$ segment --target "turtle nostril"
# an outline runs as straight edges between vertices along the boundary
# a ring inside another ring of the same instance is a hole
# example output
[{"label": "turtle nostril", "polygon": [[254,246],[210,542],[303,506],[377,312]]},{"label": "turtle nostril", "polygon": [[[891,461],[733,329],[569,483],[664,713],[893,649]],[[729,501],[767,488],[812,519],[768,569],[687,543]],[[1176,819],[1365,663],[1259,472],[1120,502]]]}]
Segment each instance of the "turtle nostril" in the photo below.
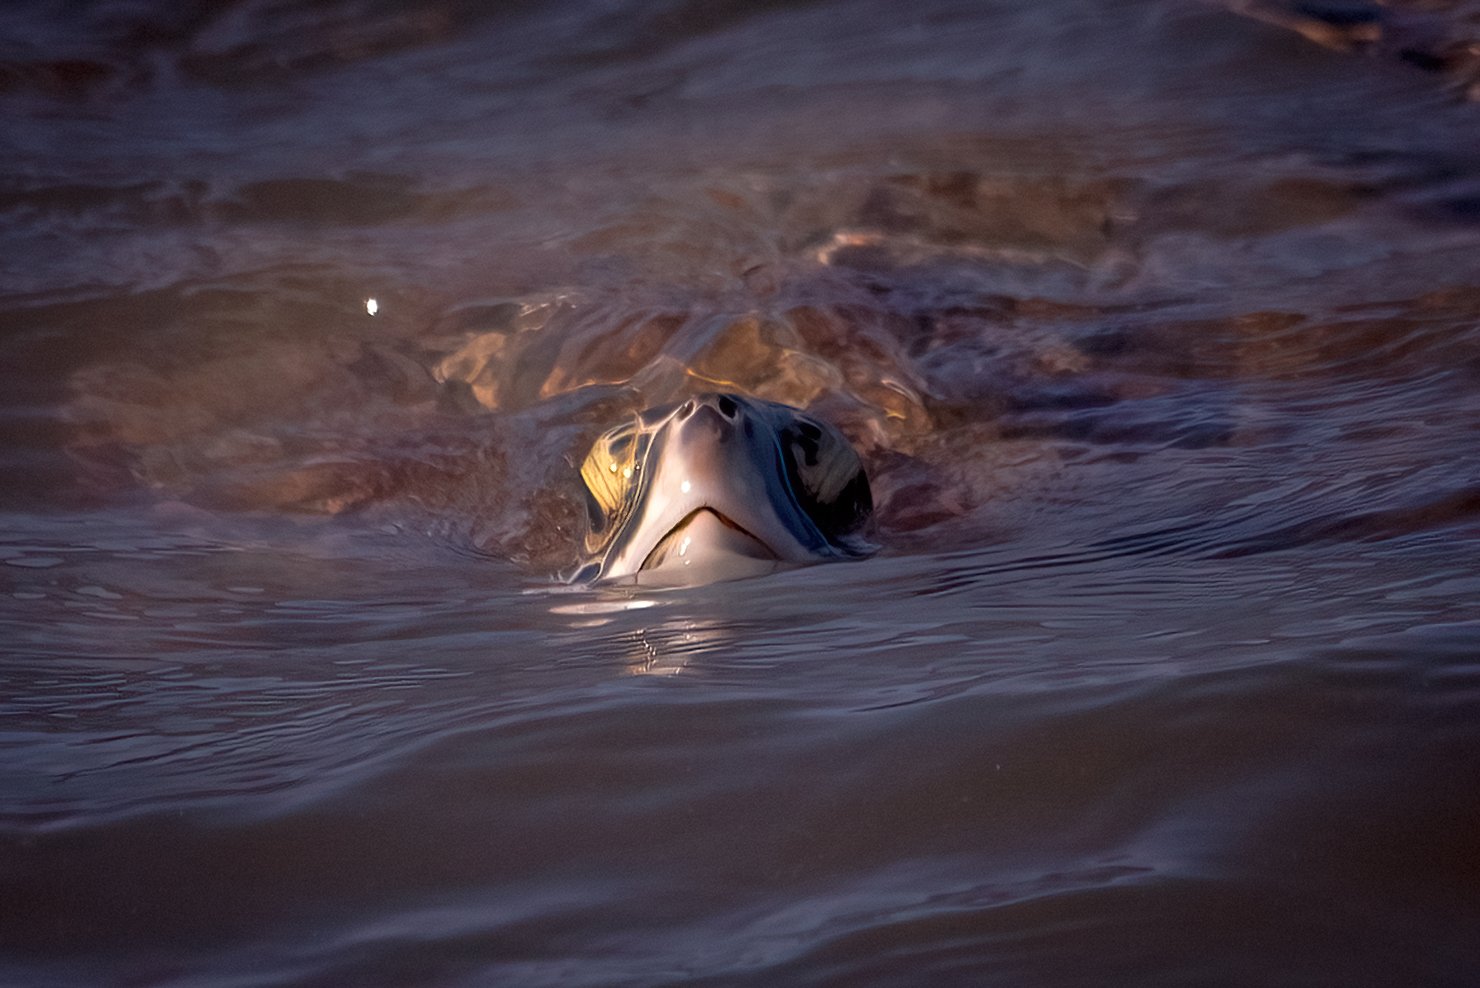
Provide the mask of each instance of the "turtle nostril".
[{"label": "turtle nostril", "polygon": [[733,419],[738,411],[735,401],[727,395],[720,395],[717,400],[717,404],[720,411],[725,417]]},{"label": "turtle nostril", "polygon": [[695,409],[695,404],[692,399],[684,402],[678,410],[678,415],[680,419],[685,419],[692,415]]}]

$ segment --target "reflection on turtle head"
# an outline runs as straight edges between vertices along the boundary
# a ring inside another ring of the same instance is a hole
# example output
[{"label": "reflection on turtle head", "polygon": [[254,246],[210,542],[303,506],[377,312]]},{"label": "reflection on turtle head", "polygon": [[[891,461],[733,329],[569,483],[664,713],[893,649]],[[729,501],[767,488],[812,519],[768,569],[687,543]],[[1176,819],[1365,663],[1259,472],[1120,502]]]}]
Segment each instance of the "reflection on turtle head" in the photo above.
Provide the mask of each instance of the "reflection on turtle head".
[{"label": "reflection on turtle head", "polygon": [[874,549],[862,536],[873,512],[869,484],[857,452],[836,429],[790,406],[719,392],[648,411],[600,436],[582,466],[589,526],[585,546],[588,561],[575,576],[578,581],[627,579],[649,586],[691,585],[766,573],[787,566],[866,555]]}]

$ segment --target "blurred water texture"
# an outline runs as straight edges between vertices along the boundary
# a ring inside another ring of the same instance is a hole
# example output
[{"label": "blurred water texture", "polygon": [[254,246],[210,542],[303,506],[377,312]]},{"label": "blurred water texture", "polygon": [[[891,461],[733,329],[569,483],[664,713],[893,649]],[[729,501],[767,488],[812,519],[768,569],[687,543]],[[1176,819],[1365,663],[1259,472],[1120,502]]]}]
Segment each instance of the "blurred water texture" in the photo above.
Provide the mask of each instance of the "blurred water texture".
[{"label": "blurred water texture", "polygon": [[[1480,118],[1474,102],[1480,14],[1467,3],[874,2],[96,2],[13,3],[0,23],[0,824],[0,982],[31,985],[1472,984],[1480,974]],[[720,386],[807,406],[847,430],[869,463],[885,552],[870,560],[673,593],[625,597],[561,590],[581,529],[577,465],[592,437],[637,408]]]}]

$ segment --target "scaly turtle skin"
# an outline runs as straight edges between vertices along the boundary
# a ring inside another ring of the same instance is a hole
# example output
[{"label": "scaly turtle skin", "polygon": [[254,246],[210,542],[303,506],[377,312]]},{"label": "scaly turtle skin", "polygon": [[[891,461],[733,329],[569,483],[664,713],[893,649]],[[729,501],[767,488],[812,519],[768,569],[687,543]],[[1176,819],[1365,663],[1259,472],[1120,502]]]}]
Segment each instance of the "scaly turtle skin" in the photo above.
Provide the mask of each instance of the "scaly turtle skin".
[{"label": "scaly turtle skin", "polygon": [[789,406],[733,394],[705,394],[679,404],[649,410],[599,437],[580,470],[586,487],[589,529],[585,545],[588,562],[579,569],[572,582],[625,580],[646,585],[688,585],[762,574],[787,566],[867,555],[875,549],[862,536],[874,510],[868,481],[856,451],[836,429]]}]

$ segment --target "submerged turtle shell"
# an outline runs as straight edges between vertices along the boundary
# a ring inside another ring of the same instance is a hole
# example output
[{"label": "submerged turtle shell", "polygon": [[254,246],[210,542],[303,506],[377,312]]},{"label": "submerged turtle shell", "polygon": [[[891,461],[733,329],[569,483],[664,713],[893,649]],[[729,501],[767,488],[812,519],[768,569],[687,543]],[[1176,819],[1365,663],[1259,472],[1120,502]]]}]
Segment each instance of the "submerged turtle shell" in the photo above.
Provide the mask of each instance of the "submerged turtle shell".
[{"label": "submerged turtle shell", "polygon": [[[645,410],[717,390],[790,405],[836,427],[857,450],[872,485],[879,541],[892,548],[944,547],[1030,523],[1087,470],[1063,471],[1065,462],[1128,461],[1142,448],[1233,443],[1247,426],[1226,381],[1248,374],[1284,374],[1324,361],[1323,344],[1349,331],[1304,324],[1299,338],[1278,333],[1294,316],[1148,304],[1166,290],[1153,277],[1124,288],[1137,268],[1116,225],[1152,193],[1120,181],[1014,178],[951,172],[767,186],[749,181],[679,193],[678,206],[638,202],[591,220],[578,252],[625,258],[611,266],[540,270],[511,252],[507,292],[470,304],[467,284],[385,293],[375,319],[352,306],[305,308],[302,284],[291,271],[258,273],[235,291],[185,290],[137,299],[117,322],[158,324],[157,351],[142,343],[72,374],[73,451],[97,484],[139,483],[165,497],[236,509],[374,513],[548,572],[570,571],[583,552],[585,513],[580,466],[595,437]],[[659,217],[668,249],[649,256],[638,249]],[[243,324],[272,328],[245,338]],[[486,283],[488,263],[468,280]]]}]

